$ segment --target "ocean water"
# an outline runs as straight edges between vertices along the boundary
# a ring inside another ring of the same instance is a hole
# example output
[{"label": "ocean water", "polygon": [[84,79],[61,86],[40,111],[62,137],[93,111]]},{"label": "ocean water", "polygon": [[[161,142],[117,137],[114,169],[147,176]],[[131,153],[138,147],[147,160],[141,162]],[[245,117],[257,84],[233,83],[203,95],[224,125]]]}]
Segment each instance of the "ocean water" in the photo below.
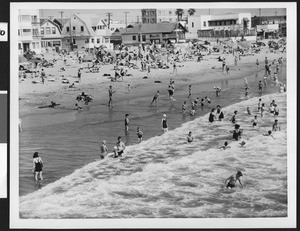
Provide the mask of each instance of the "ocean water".
[{"label": "ocean water", "polygon": [[[244,97],[243,80],[227,80],[193,85],[193,96],[203,98],[207,95],[212,101],[211,107],[197,108],[195,117],[181,115],[181,105],[185,99],[188,103],[188,112],[190,103],[186,98],[188,84],[175,90],[175,102],[171,105],[165,92],[161,92],[159,107],[147,107],[153,96],[147,96],[136,99],[124,100],[114,103],[115,107],[110,109],[101,102],[95,102],[81,112],[70,110],[57,110],[58,113],[31,115],[22,118],[24,131],[20,134],[19,176],[20,218],[80,218],[187,217],[282,217],[287,215],[286,128],[286,95],[277,93],[279,88],[268,85],[261,97],[257,91],[257,81],[262,79],[261,72],[253,76],[247,76],[250,87],[249,101]],[[281,132],[274,134],[275,139],[260,135],[271,129],[274,118],[266,113],[265,117],[259,119],[258,129],[252,129],[250,120],[254,117],[246,114],[247,105],[255,115],[259,96],[268,105],[274,98],[278,102],[280,111]],[[125,157],[120,159],[107,158],[103,160],[99,159],[99,146],[104,138],[107,142],[110,153],[119,135],[127,145]],[[44,162],[44,184],[35,183],[32,174],[32,156],[34,151],[39,151]],[[229,120],[234,110],[238,110],[237,122],[244,130],[243,138],[246,142],[246,148],[241,148],[238,142],[231,141],[231,132],[233,126]],[[228,191],[223,188],[224,180],[239,169],[244,172],[243,180],[245,188]],[[225,117],[224,122],[208,123],[208,112],[219,103],[223,108]],[[168,117],[169,133],[162,134],[161,119],[164,112]],[[124,132],[124,117],[125,113],[130,113],[130,132]],[[136,126],[141,128],[144,134],[142,143],[137,145]],[[187,144],[185,139],[189,131],[194,132],[194,143]],[[221,97],[216,97],[212,86],[222,86]],[[231,148],[225,151],[216,149],[228,140]]]}]

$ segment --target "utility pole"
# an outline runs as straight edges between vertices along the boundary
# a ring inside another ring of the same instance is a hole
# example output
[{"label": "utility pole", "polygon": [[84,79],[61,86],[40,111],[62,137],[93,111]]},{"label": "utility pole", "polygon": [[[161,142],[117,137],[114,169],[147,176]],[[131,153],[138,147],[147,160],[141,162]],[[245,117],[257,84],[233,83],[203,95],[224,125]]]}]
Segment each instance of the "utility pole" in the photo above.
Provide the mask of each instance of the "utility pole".
[{"label": "utility pole", "polygon": [[125,20],[126,30],[127,32],[127,14],[130,12],[124,12],[125,16]]},{"label": "utility pole", "polygon": [[108,19],[108,29],[110,29],[110,19],[112,15],[112,13],[107,13]]},{"label": "utility pole", "polygon": [[261,9],[259,9],[259,16],[260,26],[262,24],[261,15]]}]

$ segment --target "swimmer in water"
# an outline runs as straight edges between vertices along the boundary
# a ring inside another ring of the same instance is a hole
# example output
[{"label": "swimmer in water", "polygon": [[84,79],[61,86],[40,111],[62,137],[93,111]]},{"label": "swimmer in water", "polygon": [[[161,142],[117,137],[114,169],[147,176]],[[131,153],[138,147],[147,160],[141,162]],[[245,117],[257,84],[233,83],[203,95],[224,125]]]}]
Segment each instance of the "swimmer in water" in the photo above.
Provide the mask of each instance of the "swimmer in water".
[{"label": "swimmer in water", "polygon": [[246,142],[244,141],[240,142],[242,143],[238,143],[242,146],[241,147],[245,148],[245,146]]},{"label": "swimmer in water", "polygon": [[229,146],[227,141],[223,143],[225,144],[219,148],[224,150],[231,147]]},{"label": "swimmer in water", "polygon": [[107,154],[108,149],[106,145],[106,141],[104,140],[103,139],[102,144],[100,147],[101,153],[100,154],[100,158],[103,159],[104,159],[104,158]]},{"label": "swimmer in water", "polygon": [[273,122],[275,123],[272,125],[272,131],[281,131],[281,129],[277,119]]},{"label": "swimmer in water", "polygon": [[242,177],[243,175],[241,171],[238,171],[235,176],[233,175],[232,175],[225,180],[225,187],[231,189],[236,187],[236,183],[237,181],[239,182],[241,187],[243,188],[243,185],[240,179],[241,175]]},{"label": "swimmer in water", "polygon": [[272,132],[273,131],[269,130],[268,133],[264,134],[261,135],[265,136],[269,136],[273,138],[274,139],[275,139],[272,134]]},{"label": "swimmer in water", "polygon": [[249,107],[247,107],[247,111],[248,115],[251,115],[251,112]]},{"label": "swimmer in water", "polygon": [[193,139],[192,132],[190,131],[187,137],[187,142],[190,143],[194,140]]}]

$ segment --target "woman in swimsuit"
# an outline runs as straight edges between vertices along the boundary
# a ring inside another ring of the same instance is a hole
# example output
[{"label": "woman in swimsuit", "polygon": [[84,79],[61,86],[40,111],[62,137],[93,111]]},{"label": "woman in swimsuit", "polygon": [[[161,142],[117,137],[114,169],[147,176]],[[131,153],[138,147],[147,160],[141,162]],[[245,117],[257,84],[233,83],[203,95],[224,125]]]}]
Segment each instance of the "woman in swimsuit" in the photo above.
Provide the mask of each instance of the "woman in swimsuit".
[{"label": "woman in swimsuit", "polygon": [[240,179],[241,175],[242,177],[243,175],[241,171],[238,171],[235,176],[233,175],[232,175],[225,180],[225,187],[228,188],[235,188],[237,180],[238,181],[239,181],[241,187],[243,188],[243,185]]},{"label": "woman in swimsuit", "polygon": [[40,180],[43,180],[42,174],[43,162],[41,158],[41,156],[40,158],[38,152],[35,152],[33,156],[33,171],[35,175],[35,180],[38,181],[38,175],[40,178]]}]

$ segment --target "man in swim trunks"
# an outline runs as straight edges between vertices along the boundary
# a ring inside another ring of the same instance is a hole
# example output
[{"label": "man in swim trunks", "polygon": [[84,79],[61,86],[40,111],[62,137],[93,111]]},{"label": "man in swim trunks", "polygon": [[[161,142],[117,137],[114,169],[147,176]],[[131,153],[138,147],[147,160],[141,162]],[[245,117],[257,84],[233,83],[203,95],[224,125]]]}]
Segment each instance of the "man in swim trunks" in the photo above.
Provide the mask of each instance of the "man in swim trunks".
[{"label": "man in swim trunks", "polygon": [[166,114],[164,114],[162,120],[162,128],[164,132],[167,132],[168,130],[167,121]]},{"label": "man in swim trunks", "polygon": [[150,106],[153,104],[154,101],[157,107],[158,103],[157,101],[159,96],[159,89],[155,94],[151,103]]},{"label": "man in swim trunks", "polygon": [[231,189],[236,187],[236,183],[237,181],[239,182],[241,187],[243,188],[243,185],[240,179],[241,175],[242,177],[243,175],[241,171],[238,171],[235,176],[233,175],[232,175],[225,180],[225,187]]},{"label": "man in swim trunks", "polygon": [[106,141],[104,140],[103,139],[102,145],[100,147],[101,153],[100,154],[100,158],[103,159],[104,159],[105,155],[106,155],[108,150],[106,145]]},{"label": "man in swim trunks", "polygon": [[125,114],[125,122],[124,120],[125,124],[125,130],[128,131],[129,129],[129,114]]},{"label": "man in swim trunks", "polygon": [[108,106],[113,106],[112,103],[112,95],[116,92],[112,90],[112,86],[109,86],[109,91],[108,89],[109,95],[109,99]]},{"label": "man in swim trunks", "polygon": [[272,127],[272,131],[280,131],[281,129],[277,119],[274,121],[274,123]]}]

